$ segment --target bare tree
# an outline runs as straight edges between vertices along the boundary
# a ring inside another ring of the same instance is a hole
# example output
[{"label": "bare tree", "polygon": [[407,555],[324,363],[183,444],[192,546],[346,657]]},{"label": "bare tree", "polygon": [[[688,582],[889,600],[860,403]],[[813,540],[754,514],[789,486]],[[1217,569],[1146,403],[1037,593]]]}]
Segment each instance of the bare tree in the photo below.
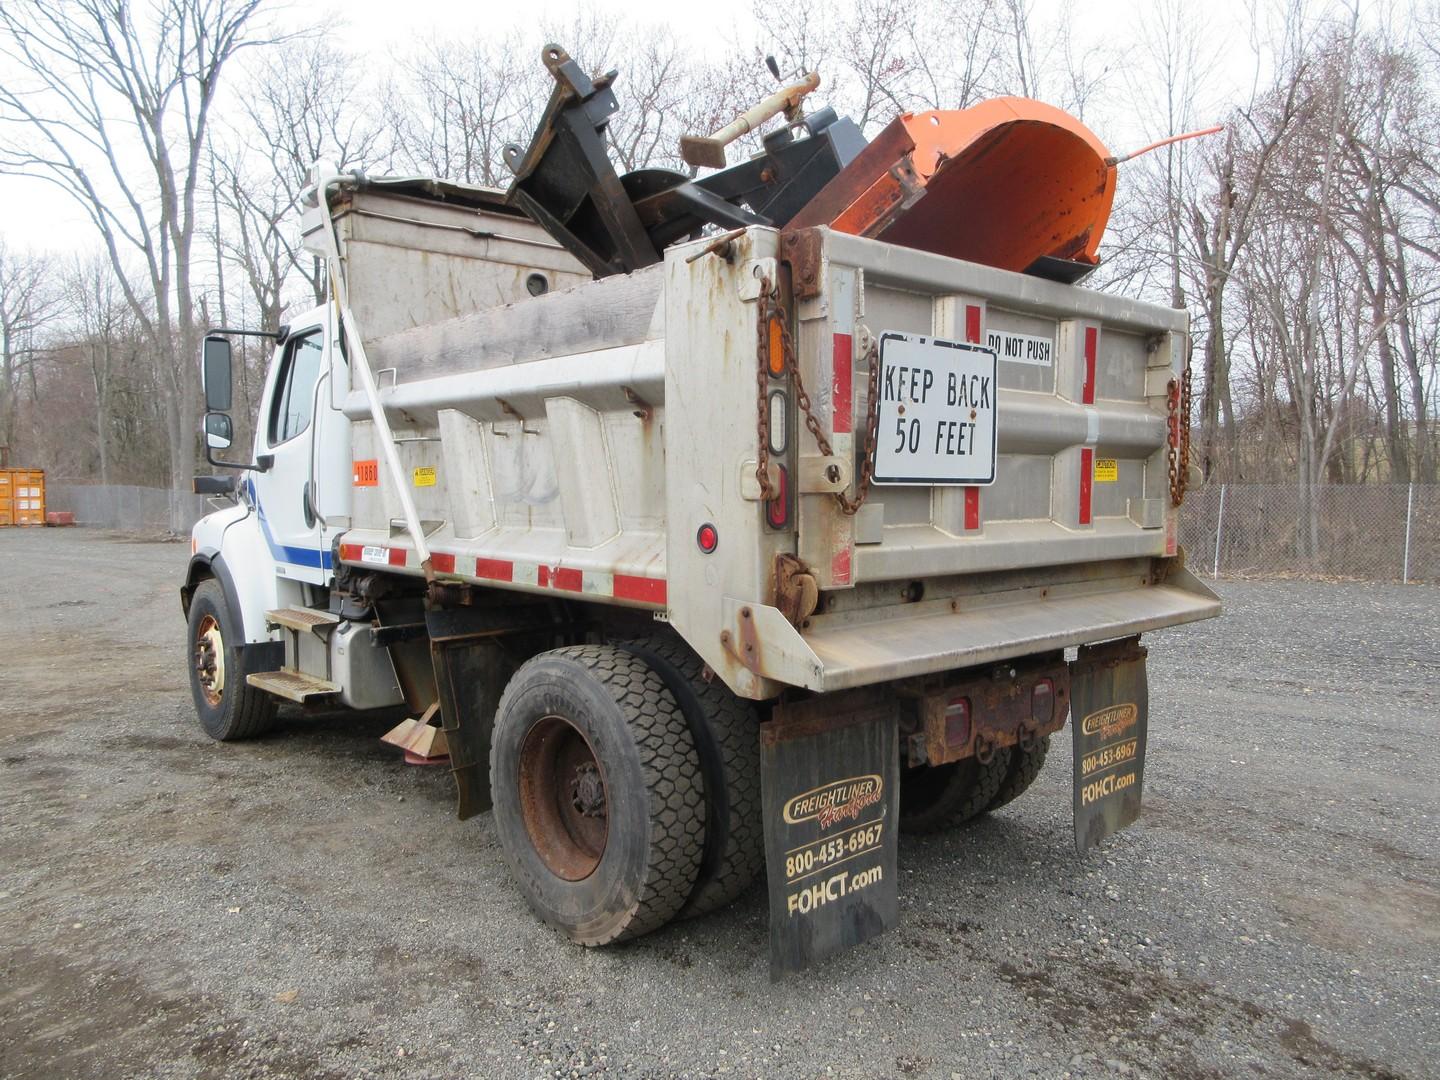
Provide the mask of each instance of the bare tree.
[{"label": "bare tree", "polygon": [[395,140],[395,159],[402,169],[424,175],[489,186],[506,186],[510,180],[501,155],[507,142],[526,143],[549,88],[549,77],[539,63],[540,43],[513,36],[469,42],[431,40],[398,62],[398,71],[385,93],[384,115]]},{"label": "bare tree", "polygon": [[387,158],[390,150],[385,131],[361,95],[363,86],[354,75],[361,65],[327,38],[318,34],[291,39],[255,53],[256,61],[248,65],[242,87],[243,116],[226,126],[224,142],[214,159],[213,181],[232,228],[224,232],[228,253],[244,274],[264,319],[278,319],[283,307],[284,279],[292,269],[300,274],[315,305],[324,302],[325,284],[322,265],[304,251],[288,222],[307,182],[310,167],[323,157],[345,168],[369,170]]},{"label": "bare tree", "polygon": [[103,256],[84,258],[76,256],[68,265],[65,273],[64,292],[76,348],[82,353],[93,386],[99,483],[112,483],[112,466],[118,373],[128,359],[133,362],[137,349],[134,315],[125,300],[118,280],[107,258]]},{"label": "bare tree", "polygon": [[[11,4],[0,7],[0,170],[40,178],[63,190],[84,210],[100,236],[128,304],[155,347],[164,393],[171,491],[183,493],[195,461],[196,439],[191,423],[198,410],[198,375],[194,355],[199,340],[195,303],[193,247],[202,208],[196,206],[204,179],[202,161],[212,108],[225,64],[241,49],[257,43],[249,24],[261,0],[162,0],[138,14],[128,0],[55,0],[47,4]],[[135,253],[147,276],[142,284],[126,265],[125,250]],[[179,499],[174,499],[171,525],[183,528]]]},{"label": "bare tree", "polygon": [[27,381],[34,388],[34,366],[41,351],[41,331],[56,318],[60,307],[60,298],[51,270],[51,260],[32,253],[12,253],[0,239],[0,448],[14,450],[16,443],[16,409],[22,382]]}]

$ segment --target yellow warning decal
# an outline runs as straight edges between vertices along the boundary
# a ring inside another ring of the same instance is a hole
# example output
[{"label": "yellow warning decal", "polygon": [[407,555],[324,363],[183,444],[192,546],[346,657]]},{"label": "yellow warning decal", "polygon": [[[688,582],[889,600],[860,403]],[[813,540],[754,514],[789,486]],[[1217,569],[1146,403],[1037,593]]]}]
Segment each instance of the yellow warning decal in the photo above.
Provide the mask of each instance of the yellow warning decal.
[{"label": "yellow warning decal", "polygon": [[413,484],[417,487],[426,487],[435,486],[437,481],[437,469],[431,465],[413,468]]},{"label": "yellow warning decal", "polygon": [[1118,460],[1111,458],[1096,458],[1094,464],[1094,481],[1098,483],[1112,483],[1118,481]]}]

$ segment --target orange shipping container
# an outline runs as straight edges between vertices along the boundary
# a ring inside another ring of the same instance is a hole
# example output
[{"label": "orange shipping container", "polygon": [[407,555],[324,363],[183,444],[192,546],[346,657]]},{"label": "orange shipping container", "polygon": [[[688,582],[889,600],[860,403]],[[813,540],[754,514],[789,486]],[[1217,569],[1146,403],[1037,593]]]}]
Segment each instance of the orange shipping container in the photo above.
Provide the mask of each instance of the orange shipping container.
[{"label": "orange shipping container", "polygon": [[45,522],[45,476],[42,470],[6,469],[0,471],[0,526],[43,526]]}]

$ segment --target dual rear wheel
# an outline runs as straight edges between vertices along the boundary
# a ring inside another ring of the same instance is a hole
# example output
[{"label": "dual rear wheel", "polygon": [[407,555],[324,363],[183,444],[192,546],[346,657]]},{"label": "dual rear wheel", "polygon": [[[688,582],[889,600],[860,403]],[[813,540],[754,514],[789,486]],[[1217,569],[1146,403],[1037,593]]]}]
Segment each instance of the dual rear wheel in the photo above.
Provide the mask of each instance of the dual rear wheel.
[{"label": "dual rear wheel", "polygon": [[731,900],[753,881],[763,858],[758,789],[758,731],[753,711],[720,686],[703,682],[698,665],[679,644],[657,639],[626,646],[574,646],[532,657],[510,680],[500,702],[492,738],[490,767],[495,826],[506,858],[524,896],[540,917],[584,945],[601,945],[640,936],[681,915],[699,914]]},{"label": "dual rear wheel", "polygon": [[1047,734],[1030,746],[998,749],[985,763],[973,757],[937,766],[920,766],[904,771],[901,784],[900,827],[908,833],[928,833],[963,824],[1016,799],[1033,783],[1046,759],[1050,738]]}]

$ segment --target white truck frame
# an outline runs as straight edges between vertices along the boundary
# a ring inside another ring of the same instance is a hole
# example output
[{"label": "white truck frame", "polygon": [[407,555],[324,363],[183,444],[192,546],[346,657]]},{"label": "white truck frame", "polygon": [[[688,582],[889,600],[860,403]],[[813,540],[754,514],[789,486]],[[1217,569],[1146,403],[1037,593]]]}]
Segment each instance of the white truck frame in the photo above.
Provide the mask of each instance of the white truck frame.
[{"label": "white truck frame", "polygon": [[[443,729],[465,817],[490,807],[519,886],[540,915],[587,945],[620,939],[728,901],[761,871],[762,830],[769,840],[772,896],[793,919],[807,901],[785,872],[782,828],[808,804],[870,805],[922,828],[955,821],[1012,799],[1032,779],[1082,677],[1063,652],[1216,615],[1219,601],[1185,568],[1175,537],[1173,392],[1186,358],[1186,313],[818,228],[785,233],[760,227],[670,248],[662,265],[598,282],[497,193],[450,184],[372,181],[321,167],[304,222],[307,244],[329,264],[330,302],[296,319],[278,340],[256,421],[254,460],[232,482],[204,477],[196,485],[237,500],[196,524],[186,584],[195,701],[206,730],[222,740],[258,733],[273,719],[276,699],[329,708],[406,706],[428,737]],[[1047,341],[1041,357],[998,360],[996,478],[990,487],[869,485],[873,345],[891,331],[1006,350],[1008,341]],[[799,724],[818,747],[860,717],[884,728],[874,792],[855,784],[772,810],[781,781],[768,771],[761,811],[762,725]],[[228,345],[222,332],[206,340],[207,446],[229,445]],[[1143,762],[1143,652],[1130,644],[1116,663],[1139,664]]]}]

